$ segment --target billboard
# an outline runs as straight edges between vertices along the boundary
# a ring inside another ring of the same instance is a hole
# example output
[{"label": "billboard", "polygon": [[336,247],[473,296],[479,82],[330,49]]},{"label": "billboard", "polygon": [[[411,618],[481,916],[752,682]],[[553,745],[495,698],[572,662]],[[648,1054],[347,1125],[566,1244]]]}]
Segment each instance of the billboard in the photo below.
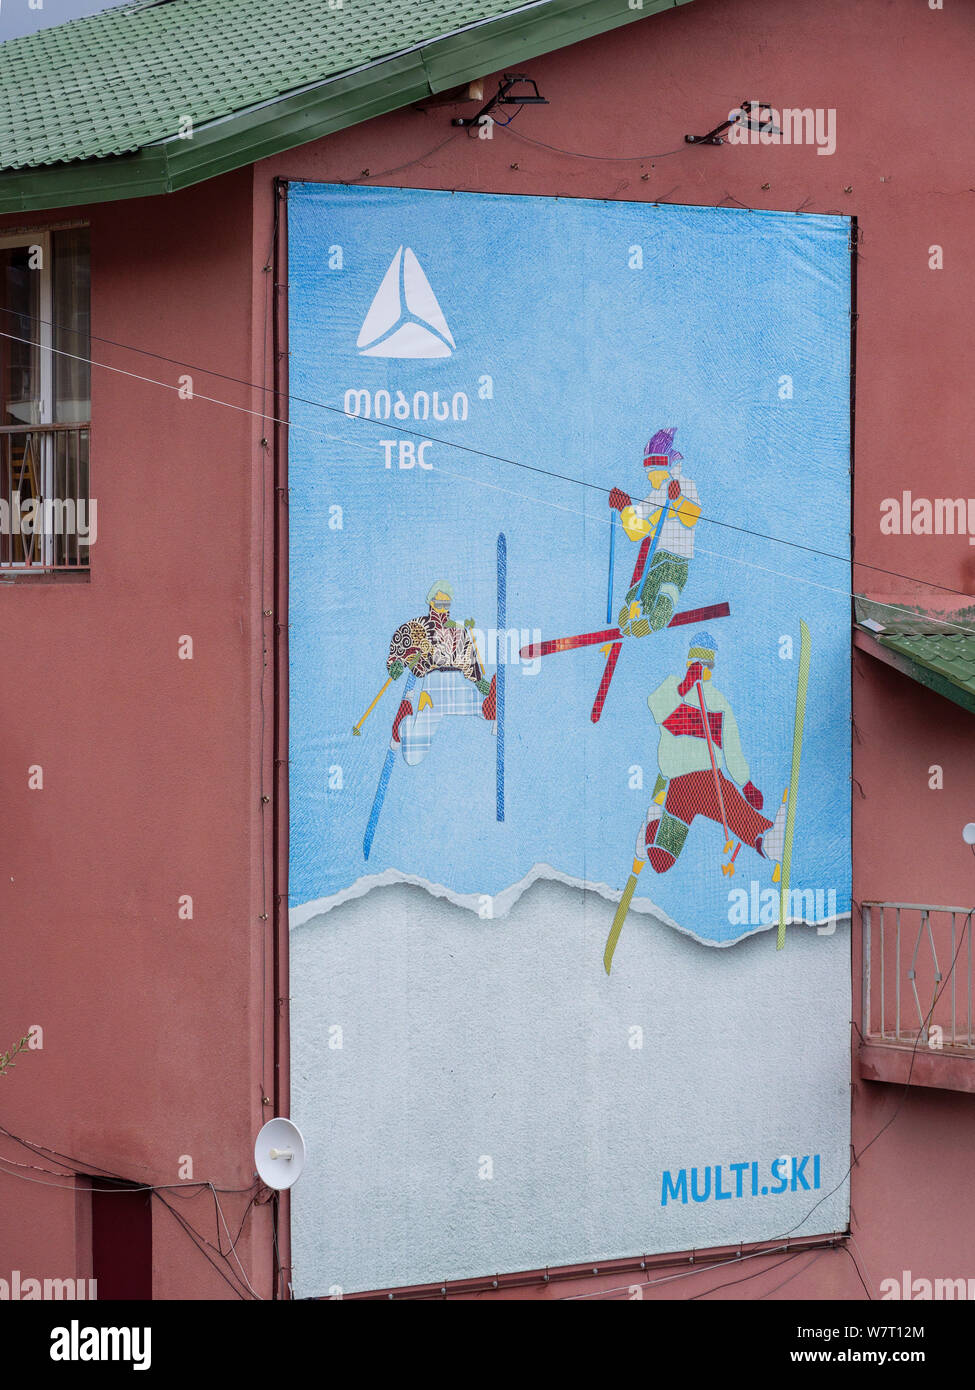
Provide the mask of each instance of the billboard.
[{"label": "billboard", "polygon": [[308,1140],[309,1164],[293,1195],[294,1284],[299,1295],[345,1292],[843,1229],[847,1223],[850,848],[849,533],[850,254],[848,218],[616,202],[303,184],[289,187],[290,871],[292,1114]]}]

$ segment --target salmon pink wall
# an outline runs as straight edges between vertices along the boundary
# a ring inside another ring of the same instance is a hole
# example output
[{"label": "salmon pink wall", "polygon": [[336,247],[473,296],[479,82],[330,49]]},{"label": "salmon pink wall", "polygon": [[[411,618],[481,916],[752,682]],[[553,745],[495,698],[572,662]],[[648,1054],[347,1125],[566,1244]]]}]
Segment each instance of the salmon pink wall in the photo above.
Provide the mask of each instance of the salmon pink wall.
[{"label": "salmon pink wall", "polygon": [[[31,1024],[44,1026],[44,1043],[1,1082],[4,1128],[97,1169],[153,1184],[177,1183],[180,1155],[192,1156],[195,1177],[229,1188],[251,1188],[253,1135],[275,1101],[286,1114],[286,1077],[275,1096],[271,878],[273,750],[274,573],[269,545],[275,501],[261,391],[234,382],[269,382],[268,266],[275,177],[854,214],[859,219],[855,494],[857,589],[932,605],[937,594],[901,574],[944,586],[947,605],[975,592],[975,551],[964,538],[881,535],[880,502],[909,486],[917,496],[968,496],[973,412],[966,367],[975,276],[967,125],[975,13],[960,3],[933,12],[920,0],[698,0],[585,43],[522,63],[550,99],[486,141],[451,132],[452,106],[406,109],[176,195],[3,220],[3,230],[79,217],[92,223],[93,293],[93,491],[99,507],[91,580],[16,583],[2,588],[7,640],[0,678],[6,818],[0,1048]],[[857,651],[854,681],[854,896],[955,904],[975,899],[975,863],[960,842],[961,822],[975,818],[971,776],[972,718]],[[856,1069],[857,959],[851,983],[855,1254],[873,1295],[888,1275],[971,1276],[973,1096],[864,1081]],[[86,1202],[55,1162],[0,1139],[0,1272],[87,1276]],[[712,128],[745,98],[837,111],[836,153],[800,147],[687,147],[682,137]],[[158,1201],[153,1210],[156,1297],[229,1297],[238,1266],[192,1240]],[[811,1251],[776,1271],[777,1255],[750,1262],[755,1278],[720,1291],[720,1297],[860,1298],[864,1288],[849,1252]],[[270,1207],[248,1211],[237,1253],[255,1290],[271,1293]],[[526,1286],[503,1296],[554,1297],[627,1287],[632,1278],[579,1271],[576,1283]],[[185,1192],[170,1199],[208,1242],[219,1241],[212,1200]],[[650,1286],[647,1297],[684,1297],[724,1282],[720,1271]],[[107,370],[115,366],[174,386],[189,371],[196,399]],[[221,1194],[234,1233],[252,1192]],[[944,765],[944,791],[928,790],[927,767]],[[44,766],[44,791],[28,791],[27,768]],[[193,894],[193,921],[177,918],[177,898]],[[625,161],[559,152],[655,154]],[[176,659],[181,635],[194,637],[193,661]],[[865,1146],[901,1103],[899,1117],[867,1153]],[[928,269],[931,246],[943,246],[944,269]]]},{"label": "salmon pink wall", "polygon": [[[0,998],[5,1045],[32,1024],[44,1026],[44,1050],[27,1053],[1,1084],[4,1128],[77,1161],[69,1167],[110,1172],[140,1183],[180,1185],[181,1156],[191,1157],[193,1178],[235,1190],[253,1188],[253,1138],[262,1121],[262,1077],[274,1084],[259,1049],[272,1036],[262,988],[264,890],[258,694],[262,678],[260,533],[262,452],[260,419],[199,399],[206,394],[250,410],[258,393],[166,360],[197,363],[246,382],[252,380],[251,179],[247,171],[164,199],[70,210],[91,223],[93,359],[107,365],[93,369],[92,492],[99,506],[90,581],[17,582],[2,588],[6,653],[0,674],[0,701],[8,712],[3,743],[5,923]],[[5,1139],[0,1156],[50,1171],[0,1167],[0,1278],[14,1268],[41,1278],[82,1274],[88,1247],[66,1169]],[[194,1244],[159,1200],[154,1205],[155,1297],[232,1297],[219,1273],[240,1275],[236,1265]],[[251,1211],[237,1252],[256,1289],[270,1289],[269,1207]],[[211,1193],[190,1188],[162,1194],[215,1247],[219,1231]],[[236,1233],[251,1193],[221,1193],[227,1224]],[[176,379],[187,370],[193,377],[194,400],[179,399]],[[28,766],[43,767],[44,790],[28,790]],[[192,895],[193,920],[178,918],[178,899]],[[193,638],[193,660],[178,659],[178,641]],[[161,381],[150,385],[109,367]]]}]

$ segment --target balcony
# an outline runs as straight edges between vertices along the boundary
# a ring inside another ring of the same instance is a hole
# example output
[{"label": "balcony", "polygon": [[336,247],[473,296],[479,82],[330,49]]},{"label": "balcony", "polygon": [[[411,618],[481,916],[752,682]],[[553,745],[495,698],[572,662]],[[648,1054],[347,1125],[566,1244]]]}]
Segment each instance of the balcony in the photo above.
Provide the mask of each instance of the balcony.
[{"label": "balcony", "polygon": [[88,534],[91,523],[89,500],[89,424],[64,425],[0,426],[0,572],[86,571],[89,566]]},{"label": "balcony", "polygon": [[893,902],[865,902],[862,906],[862,1038],[859,1054],[861,1075],[867,1079],[975,1092],[975,1019],[973,1015],[973,913],[967,908]]}]

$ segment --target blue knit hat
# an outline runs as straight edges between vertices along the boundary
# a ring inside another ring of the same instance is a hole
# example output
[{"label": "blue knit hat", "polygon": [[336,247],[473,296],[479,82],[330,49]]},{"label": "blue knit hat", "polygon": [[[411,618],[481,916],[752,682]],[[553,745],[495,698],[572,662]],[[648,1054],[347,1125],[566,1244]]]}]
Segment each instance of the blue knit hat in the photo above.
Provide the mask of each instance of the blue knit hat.
[{"label": "blue knit hat", "polygon": [[712,636],[707,631],[702,631],[695,636],[691,643],[688,653],[688,659],[714,662],[716,655],[717,645]]}]

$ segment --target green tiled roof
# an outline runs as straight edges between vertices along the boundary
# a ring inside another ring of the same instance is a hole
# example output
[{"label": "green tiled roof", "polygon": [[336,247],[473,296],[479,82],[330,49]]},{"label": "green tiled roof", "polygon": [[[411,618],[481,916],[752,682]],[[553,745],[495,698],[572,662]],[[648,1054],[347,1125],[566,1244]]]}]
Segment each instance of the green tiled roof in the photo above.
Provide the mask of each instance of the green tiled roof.
[{"label": "green tiled roof", "polygon": [[907,657],[917,664],[941,676],[969,695],[975,702],[975,635],[935,633],[924,635],[878,635],[879,643]]},{"label": "green tiled roof", "polygon": [[195,125],[210,121],[469,24],[520,7],[515,0],[390,0],[384,4],[349,0],[333,9],[326,0],[168,0],[124,5],[0,45],[0,149],[4,169],[128,153],[178,132],[181,118],[189,114]]},{"label": "green tiled roof", "polygon": [[[624,0],[140,0],[0,45],[0,211],[168,191],[223,172],[623,24],[634,22],[687,0],[646,0],[642,9],[631,9]],[[193,139],[177,138],[187,116],[193,123]]]},{"label": "green tiled roof", "polygon": [[858,595],[856,599],[857,630],[868,636],[868,649],[904,673],[971,712],[975,712],[975,610],[970,608],[944,615],[873,601]]}]

